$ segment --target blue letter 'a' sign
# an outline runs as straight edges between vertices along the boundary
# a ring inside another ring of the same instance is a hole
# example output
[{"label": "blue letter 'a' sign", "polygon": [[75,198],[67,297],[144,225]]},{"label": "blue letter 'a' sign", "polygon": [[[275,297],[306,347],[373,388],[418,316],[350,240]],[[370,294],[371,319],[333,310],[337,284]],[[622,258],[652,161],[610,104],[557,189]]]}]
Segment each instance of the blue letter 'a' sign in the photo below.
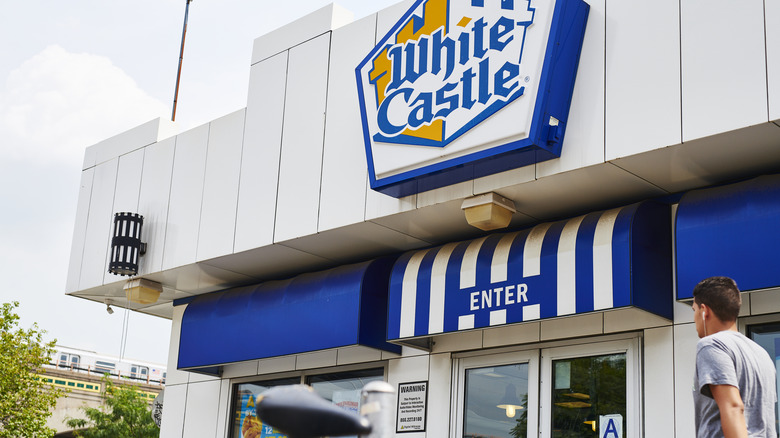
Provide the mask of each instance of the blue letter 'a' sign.
[{"label": "blue letter 'a' sign", "polygon": [[620,436],[616,426],[613,418],[610,418],[606,427],[605,434],[601,437],[603,438],[620,438]]}]

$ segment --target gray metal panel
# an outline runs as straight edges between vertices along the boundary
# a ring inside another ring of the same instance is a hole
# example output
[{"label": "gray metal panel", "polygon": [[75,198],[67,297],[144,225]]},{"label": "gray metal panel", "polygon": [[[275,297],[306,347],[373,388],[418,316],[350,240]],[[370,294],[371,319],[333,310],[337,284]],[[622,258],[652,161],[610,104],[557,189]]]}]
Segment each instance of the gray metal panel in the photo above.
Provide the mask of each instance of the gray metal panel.
[{"label": "gray metal panel", "polygon": [[281,159],[277,200],[276,223],[274,237],[275,242],[288,240],[317,232],[317,224],[322,166],[322,158],[330,43],[330,34],[326,34],[295,47],[290,50]]}]

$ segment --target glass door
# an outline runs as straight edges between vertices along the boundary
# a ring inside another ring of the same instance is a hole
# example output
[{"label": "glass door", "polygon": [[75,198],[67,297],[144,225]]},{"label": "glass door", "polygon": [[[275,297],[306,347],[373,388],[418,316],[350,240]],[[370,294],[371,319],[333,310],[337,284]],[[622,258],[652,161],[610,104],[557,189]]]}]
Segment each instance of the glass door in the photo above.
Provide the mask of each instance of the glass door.
[{"label": "glass door", "polygon": [[641,395],[638,338],[585,343],[578,345],[458,358],[456,376],[453,383],[457,396],[453,409],[456,423],[451,436],[458,438],[636,438],[641,437]]},{"label": "glass door", "polygon": [[530,352],[519,352],[460,359],[459,363],[456,437],[467,438],[487,437],[504,438],[528,438],[537,436],[538,414],[538,349]]},{"label": "glass door", "polygon": [[[780,394],[780,323],[771,323],[767,324],[751,325],[747,328],[749,337],[765,349],[775,363],[778,371],[777,378],[777,389]],[[776,403],[776,430],[780,431],[780,404]]]},{"label": "glass door", "polygon": [[626,438],[639,436],[639,406],[640,394],[638,370],[638,350],[635,339],[547,349],[542,349],[541,407],[541,426],[543,438]]}]

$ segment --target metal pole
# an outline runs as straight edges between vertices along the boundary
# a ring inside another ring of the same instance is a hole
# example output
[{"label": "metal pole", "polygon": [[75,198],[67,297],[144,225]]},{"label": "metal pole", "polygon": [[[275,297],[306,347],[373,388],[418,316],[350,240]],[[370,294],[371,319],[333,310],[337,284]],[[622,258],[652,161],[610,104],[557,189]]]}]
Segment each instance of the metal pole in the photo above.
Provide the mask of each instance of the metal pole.
[{"label": "metal pole", "polygon": [[369,435],[360,435],[360,438],[391,438],[395,436],[395,429],[393,424],[395,401],[395,391],[392,385],[383,381],[374,381],[366,384],[362,390],[361,397],[361,415],[369,420],[372,429]]},{"label": "metal pole", "polygon": [[189,5],[192,0],[186,0],[185,12],[180,51],[177,76],[176,82],[175,91],[173,102],[172,117],[172,121],[175,121],[175,117],[177,104],[177,100],[179,88],[180,78],[182,65],[186,33],[187,28],[188,14]]}]

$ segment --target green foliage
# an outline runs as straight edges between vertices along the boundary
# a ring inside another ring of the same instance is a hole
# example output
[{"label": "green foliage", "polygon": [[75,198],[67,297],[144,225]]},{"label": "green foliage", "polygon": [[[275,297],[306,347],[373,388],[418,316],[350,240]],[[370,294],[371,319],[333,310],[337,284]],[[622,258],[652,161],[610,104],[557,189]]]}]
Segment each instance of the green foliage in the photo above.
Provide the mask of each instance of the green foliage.
[{"label": "green foliage", "polygon": [[36,375],[42,371],[42,365],[46,364],[54,350],[56,340],[46,343],[42,342],[45,331],[39,329],[36,323],[28,330],[18,328],[19,318],[14,309],[19,306],[19,302],[3,303],[0,312],[0,438],[23,437],[51,437],[56,432],[46,426],[47,418],[51,416],[57,399],[66,393],[60,389],[52,387]]},{"label": "green foliage", "polygon": [[76,436],[88,438],[105,438],[126,437],[145,438],[158,437],[160,431],[153,421],[148,403],[137,390],[135,386],[130,385],[120,386],[114,385],[107,376],[103,378],[105,390],[103,394],[103,404],[102,408],[82,407],[87,419],[69,418],[66,425],[77,430]]}]

